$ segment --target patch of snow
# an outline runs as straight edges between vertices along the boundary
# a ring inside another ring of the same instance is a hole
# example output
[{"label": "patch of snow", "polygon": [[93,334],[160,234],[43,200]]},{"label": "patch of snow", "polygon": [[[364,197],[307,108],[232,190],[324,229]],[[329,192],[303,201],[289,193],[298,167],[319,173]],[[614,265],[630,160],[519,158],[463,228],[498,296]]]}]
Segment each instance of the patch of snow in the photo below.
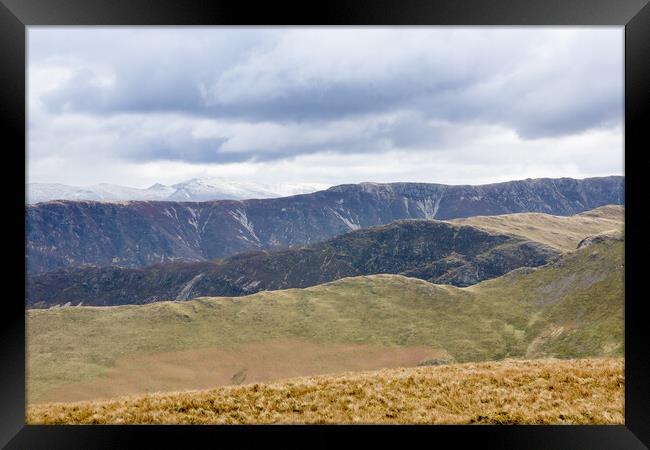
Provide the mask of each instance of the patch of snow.
[{"label": "patch of snow", "polygon": [[331,208],[327,208],[339,219],[351,230],[356,230],[361,228],[359,224],[354,223],[350,220],[348,218],[344,217],[335,210]]},{"label": "patch of snow", "polygon": [[261,243],[260,240],[256,234],[252,223],[248,219],[245,211],[241,209],[237,209],[233,211],[229,211],[229,214],[244,227],[245,230],[247,230],[251,237],[259,244]]},{"label": "patch of snow", "polygon": [[176,300],[187,300],[189,297],[192,288],[196,283],[199,280],[204,276],[204,273],[200,273],[194,277],[187,283],[184,286],[176,297]]},{"label": "patch of snow", "polygon": [[408,199],[404,197],[403,196],[403,201],[404,207],[406,211],[407,216],[409,216],[410,218],[410,213]]},{"label": "patch of snow", "polygon": [[203,224],[201,228],[201,230],[202,234],[205,230],[205,228],[209,221],[212,215],[213,211],[213,209],[210,209],[208,216]]},{"label": "patch of snow", "polygon": [[188,219],[188,223],[193,226],[198,233],[198,229],[197,212],[194,208],[190,207],[187,207],[188,210],[190,214],[190,216]]},{"label": "patch of snow", "polygon": [[242,290],[245,291],[250,291],[257,287],[260,283],[260,281],[252,281],[242,286]]},{"label": "patch of snow", "polygon": [[427,219],[434,219],[439,208],[441,199],[442,199],[442,194],[434,199],[430,198],[426,198],[422,200],[416,200],[416,204],[417,206]]}]

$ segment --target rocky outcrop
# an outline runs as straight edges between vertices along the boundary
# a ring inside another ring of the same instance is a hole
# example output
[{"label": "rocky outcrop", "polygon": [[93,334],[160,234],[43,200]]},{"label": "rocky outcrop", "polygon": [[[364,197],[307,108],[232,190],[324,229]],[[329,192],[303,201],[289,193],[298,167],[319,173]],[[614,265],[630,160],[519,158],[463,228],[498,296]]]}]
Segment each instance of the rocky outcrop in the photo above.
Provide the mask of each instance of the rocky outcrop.
[{"label": "rocky outcrop", "polygon": [[589,236],[579,242],[577,247],[578,249],[592,245],[614,241],[624,242],[624,233],[618,230],[612,230],[612,231],[595,235]]}]

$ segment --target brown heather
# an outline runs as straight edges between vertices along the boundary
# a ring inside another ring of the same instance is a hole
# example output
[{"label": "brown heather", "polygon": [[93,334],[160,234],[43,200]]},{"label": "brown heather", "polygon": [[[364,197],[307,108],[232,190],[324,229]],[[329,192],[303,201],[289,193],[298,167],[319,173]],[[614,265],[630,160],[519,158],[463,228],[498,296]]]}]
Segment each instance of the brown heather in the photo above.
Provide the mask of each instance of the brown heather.
[{"label": "brown heather", "polygon": [[507,360],[498,362],[472,363],[394,369],[329,376],[305,377],[267,384],[253,384],[225,387],[204,391],[193,391],[124,397],[112,400],[32,405],[27,409],[27,424],[205,424],[310,423],[469,424],[624,424],[624,386],[623,360],[619,358],[593,358],[570,360],[549,359],[533,360]]}]

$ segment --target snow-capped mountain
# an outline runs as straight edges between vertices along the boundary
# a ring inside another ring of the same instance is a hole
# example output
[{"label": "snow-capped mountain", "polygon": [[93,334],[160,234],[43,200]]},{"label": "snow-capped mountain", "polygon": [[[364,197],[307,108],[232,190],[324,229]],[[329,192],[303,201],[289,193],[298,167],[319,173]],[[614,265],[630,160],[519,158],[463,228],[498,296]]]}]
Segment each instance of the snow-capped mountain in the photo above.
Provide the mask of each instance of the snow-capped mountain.
[{"label": "snow-capped mountain", "polygon": [[220,179],[192,179],[188,181],[174,185],[175,191],[169,198],[170,200],[181,201],[200,201],[218,199],[232,199],[236,200],[250,198],[265,198],[280,197],[283,195],[269,190],[264,185],[255,183],[236,181],[231,181]]},{"label": "snow-capped mountain", "polygon": [[182,201],[204,201],[218,199],[231,199],[236,200],[256,198],[274,198],[314,192],[320,190],[327,189],[330,185],[315,183],[276,183],[270,184],[236,181],[217,178],[209,179],[194,179],[171,186],[176,190],[168,198],[169,200]]},{"label": "snow-capped mountain", "polygon": [[90,200],[110,202],[114,201],[137,200],[202,201],[232,199],[237,200],[256,198],[273,198],[313,192],[320,190],[327,189],[330,185],[315,183],[260,183],[230,180],[222,178],[212,178],[200,179],[196,178],[170,186],[157,184],[145,189],[108,184],[104,183],[85,187],[71,186],[61,184],[29,183],[27,187],[27,203],[32,204],[53,200]]}]

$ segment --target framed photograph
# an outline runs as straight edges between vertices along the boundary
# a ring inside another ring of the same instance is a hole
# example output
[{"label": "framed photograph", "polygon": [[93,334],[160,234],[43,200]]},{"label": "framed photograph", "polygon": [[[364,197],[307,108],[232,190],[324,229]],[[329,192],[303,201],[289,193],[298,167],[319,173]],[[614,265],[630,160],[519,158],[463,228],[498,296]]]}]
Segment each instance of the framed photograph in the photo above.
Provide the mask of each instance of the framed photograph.
[{"label": "framed photograph", "polygon": [[140,440],[172,445],[198,439],[251,441],[255,439],[342,439],[328,433],[385,437],[439,439],[498,448],[647,448],[650,441],[646,316],[641,287],[643,260],[641,156],[650,108],[650,9],[647,0],[551,2],[334,2],[308,7],[234,5],[228,2],[105,2],[1,0],[2,109],[11,163],[6,190],[13,193],[24,177],[25,196],[6,195],[13,208],[22,208],[24,219],[12,218],[9,247],[26,262],[10,278],[2,329],[2,412],[0,442],[8,448],[134,448]]}]

